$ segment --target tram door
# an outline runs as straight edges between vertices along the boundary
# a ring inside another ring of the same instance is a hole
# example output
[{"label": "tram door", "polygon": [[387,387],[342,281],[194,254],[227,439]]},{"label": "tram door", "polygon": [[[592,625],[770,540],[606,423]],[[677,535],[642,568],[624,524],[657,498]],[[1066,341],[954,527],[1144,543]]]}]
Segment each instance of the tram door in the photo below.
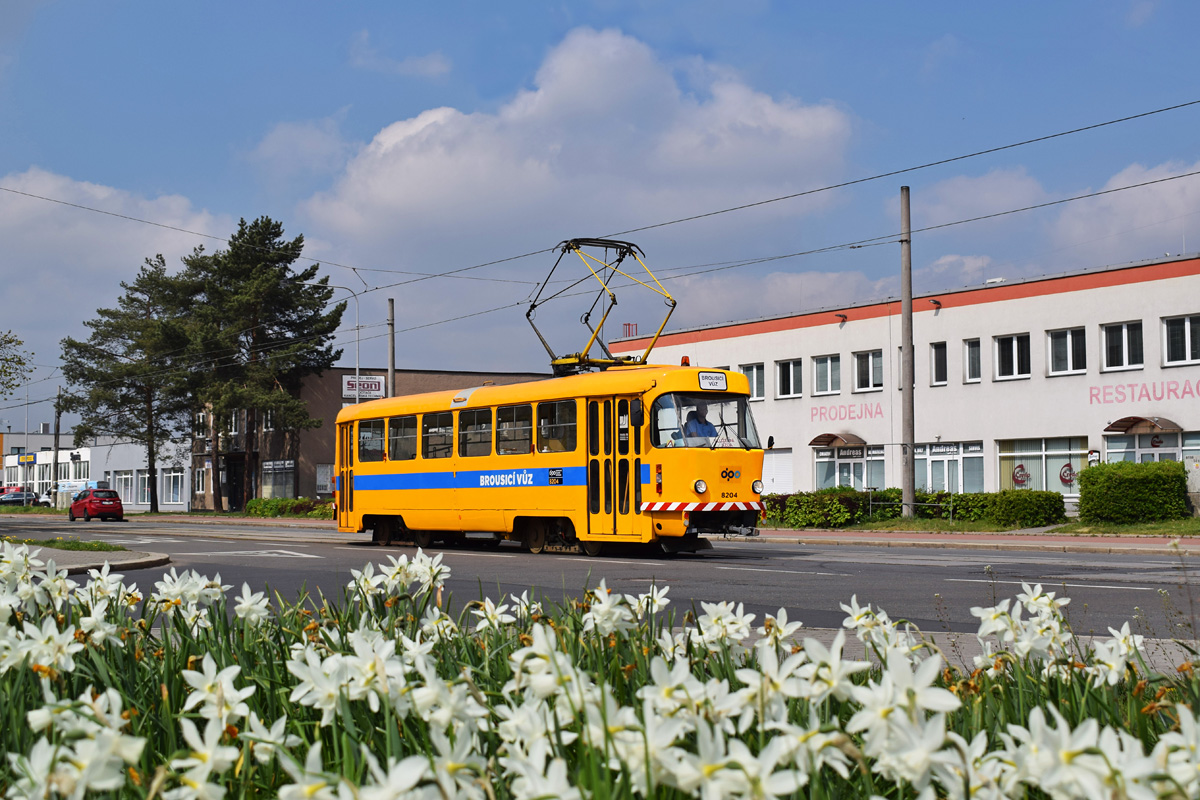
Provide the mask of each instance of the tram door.
[{"label": "tram door", "polygon": [[337,458],[339,467],[338,478],[337,509],[339,527],[349,527],[351,523],[351,513],[353,509],[353,485],[354,429],[354,423],[348,423],[337,426]]},{"label": "tram door", "polygon": [[614,397],[589,400],[587,404],[589,533],[595,535],[632,534],[634,530],[632,518],[640,513],[640,426],[632,425],[631,398]]}]

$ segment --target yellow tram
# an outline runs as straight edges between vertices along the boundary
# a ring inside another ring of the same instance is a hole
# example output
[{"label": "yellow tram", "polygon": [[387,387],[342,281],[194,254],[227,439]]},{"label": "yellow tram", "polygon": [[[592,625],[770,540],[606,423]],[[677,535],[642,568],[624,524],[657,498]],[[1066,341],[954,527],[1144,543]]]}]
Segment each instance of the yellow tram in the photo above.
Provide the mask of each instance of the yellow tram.
[{"label": "yellow tram", "polygon": [[464,538],[467,532],[492,532],[492,541],[516,540],[534,553],[556,546],[576,547],[593,556],[608,542],[657,544],[667,552],[700,550],[710,546],[702,533],[753,533],[761,508],[763,450],[750,412],[748,380],[740,371],[639,364],[504,386],[486,385],[454,392],[439,392],[371,401],[347,407],[336,418],[336,509],[339,532],[373,531],[376,541],[411,541],[421,546]]}]

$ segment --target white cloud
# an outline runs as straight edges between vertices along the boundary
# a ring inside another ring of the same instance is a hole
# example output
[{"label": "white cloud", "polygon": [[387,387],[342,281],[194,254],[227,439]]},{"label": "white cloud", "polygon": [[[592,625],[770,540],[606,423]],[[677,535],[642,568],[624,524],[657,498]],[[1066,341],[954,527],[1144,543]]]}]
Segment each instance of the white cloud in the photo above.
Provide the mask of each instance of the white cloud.
[{"label": "white cloud", "polygon": [[[851,131],[850,116],[830,103],[809,104],[756,91],[719,66],[706,70],[690,60],[689,80],[709,76],[701,94],[682,89],[674,65],[663,62],[643,42],[614,30],[577,28],[546,56],[530,85],[491,113],[436,108],[388,125],[353,156],[335,184],[303,204],[306,235],[351,246],[336,257],[346,263],[435,272],[547,247],[571,236],[596,236],[822,186],[840,178]],[[759,208],[752,216],[732,214],[677,228],[628,236],[647,248],[652,269],[745,255],[747,241],[759,252],[780,252],[794,244],[798,219],[839,201],[829,193]],[[400,288],[400,305],[428,319],[492,307],[524,298],[529,285],[431,281]],[[434,359],[432,348],[455,353],[457,362],[485,367],[492,358],[511,364],[514,344],[506,335],[473,337],[469,354],[443,337],[431,336],[421,356]],[[554,262],[550,254],[477,273],[516,280],[540,280]],[[627,289],[612,320],[633,319],[638,303]],[[499,329],[501,314],[472,320],[472,326]],[[762,302],[749,302],[735,312],[761,316]],[[518,343],[525,354],[536,341],[526,327]],[[683,286],[683,307],[705,307]],[[506,312],[522,327],[519,311]],[[659,319],[658,309],[639,318]]]},{"label": "white cloud", "polygon": [[[1117,192],[1067,204],[1052,228],[1052,240],[1060,249],[1070,248],[1081,258],[1093,264],[1108,264],[1184,251],[1184,238],[1191,238],[1193,251],[1200,242],[1200,175]],[[1103,188],[1110,189],[1142,183],[1200,170],[1200,161],[1192,163],[1170,162],[1151,167],[1135,164],[1127,167],[1109,179]]]},{"label": "white cloud", "polygon": [[982,176],[957,176],[922,190],[911,202],[915,228],[933,226],[1019,208],[1045,202],[1050,198],[1036,179],[1028,175],[1023,167],[1006,169],[995,169]]},{"label": "white cloud", "polygon": [[922,74],[928,77],[937,74],[948,64],[952,62],[961,54],[963,48],[959,39],[952,34],[945,34],[925,48],[922,69]]},{"label": "white cloud", "polygon": [[380,73],[431,78],[447,74],[451,69],[451,62],[440,51],[421,56],[410,56],[403,59],[396,59],[380,54],[371,44],[369,32],[364,30],[356,35],[350,46],[350,63],[354,67]]},{"label": "white cloud", "polygon": [[[97,307],[111,307],[120,292],[119,282],[133,279],[145,258],[162,253],[172,268],[178,268],[178,258],[203,243],[208,251],[223,245],[160,225],[222,237],[233,231],[234,219],[195,209],[186,198],[176,195],[147,198],[106,186],[74,180],[36,168],[0,177],[0,185],[27,195],[0,191],[0,275],[4,275],[0,328],[14,330],[36,354],[37,364],[56,364],[60,353],[59,341],[66,336],[87,337],[83,321],[94,318]],[[151,226],[111,216],[116,215],[154,221],[160,226]],[[108,216],[69,206],[64,202],[105,210]],[[57,199],[56,204],[26,195]]]},{"label": "white cloud", "polygon": [[1126,21],[1128,26],[1134,28],[1143,27],[1157,11],[1160,4],[1158,0],[1134,0],[1130,3]]},{"label": "white cloud", "polygon": [[316,177],[327,179],[340,171],[354,151],[355,145],[344,138],[340,129],[341,112],[335,117],[303,122],[283,122],[276,125],[247,156],[269,186],[284,187],[297,181]]}]

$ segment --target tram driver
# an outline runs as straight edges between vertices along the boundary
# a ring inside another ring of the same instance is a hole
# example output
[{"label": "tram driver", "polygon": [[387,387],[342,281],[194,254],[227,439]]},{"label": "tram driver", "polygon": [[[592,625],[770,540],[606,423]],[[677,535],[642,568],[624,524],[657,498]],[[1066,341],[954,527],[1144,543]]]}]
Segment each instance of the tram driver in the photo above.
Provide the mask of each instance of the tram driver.
[{"label": "tram driver", "polygon": [[708,404],[700,400],[696,406],[695,410],[688,413],[684,426],[684,436],[689,438],[696,437],[714,437],[718,434],[715,426],[707,418]]}]

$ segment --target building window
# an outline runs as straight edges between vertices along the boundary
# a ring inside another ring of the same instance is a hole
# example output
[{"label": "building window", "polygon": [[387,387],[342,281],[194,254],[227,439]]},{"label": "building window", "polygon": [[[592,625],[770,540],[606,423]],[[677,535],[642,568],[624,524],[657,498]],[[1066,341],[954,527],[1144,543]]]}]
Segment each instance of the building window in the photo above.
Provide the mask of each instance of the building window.
[{"label": "building window", "polygon": [[814,373],[814,384],[813,391],[814,395],[840,394],[840,355],[828,355],[812,358]]},{"label": "building window", "polygon": [[1049,359],[1050,365],[1049,373],[1053,375],[1079,373],[1086,372],[1086,349],[1085,330],[1080,328],[1048,332]]},{"label": "building window", "polygon": [[822,489],[841,487],[853,488],[860,491],[866,488],[882,489],[886,487],[884,469],[884,447],[880,445],[870,446],[859,445],[846,447],[818,449],[814,451],[815,463],[815,489]]},{"label": "building window", "polygon": [[1200,316],[1184,317],[1164,320],[1164,335],[1165,339],[1164,348],[1166,355],[1165,363],[1169,365],[1193,363],[1200,362]]},{"label": "building window", "polygon": [[388,419],[388,459],[394,461],[412,460],[416,458],[418,450],[417,417],[413,415],[404,417]]},{"label": "building window", "polygon": [[273,431],[275,428],[275,423],[274,419],[275,413],[273,409],[267,409],[263,411],[263,428],[264,432],[269,431]]},{"label": "building window", "polygon": [[758,364],[740,365],[740,371],[744,373],[749,380],[750,396],[750,400],[762,400],[765,396],[765,374],[764,365],[760,363]]},{"label": "building window", "polygon": [[90,462],[86,460],[74,461],[73,471],[73,480],[87,480],[90,476]]},{"label": "building window", "polygon": [[915,482],[917,491],[948,492],[984,492],[983,442],[952,443],[936,442],[914,445]]},{"label": "building window", "polygon": [[137,499],[137,503],[145,505],[150,503],[150,483],[148,470],[138,470],[136,473]]},{"label": "building window", "polygon": [[207,411],[202,410],[195,413],[194,426],[195,432],[199,435],[206,435],[208,430],[207,423]]},{"label": "building window", "polygon": [[995,337],[996,359],[996,378],[1000,380],[1007,379],[1026,378],[1031,375],[1030,340],[1029,334],[1020,334]]},{"label": "building window", "polygon": [[854,354],[855,364],[855,392],[874,391],[883,389],[883,373],[882,350],[873,351]]},{"label": "building window", "polygon": [[10,486],[17,485],[19,481],[18,472],[18,467],[14,466],[7,466],[5,469],[5,485]]},{"label": "building window", "polygon": [[930,345],[931,367],[931,385],[938,386],[947,384],[947,349],[946,342],[937,342]]},{"label": "building window", "polygon": [[184,469],[177,467],[164,469],[162,476],[162,486],[163,492],[162,502],[166,504],[182,504],[184,500]]},{"label": "building window", "polygon": [[777,362],[777,397],[783,398],[788,397],[798,397],[802,395],[802,359]]},{"label": "building window", "polygon": [[1104,369],[1109,370],[1134,369],[1142,368],[1144,362],[1142,331],[1142,323],[1138,321],[1103,326],[1104,340]]},{"label": "building window", "polygon": [[56,481],[62,481],[69,480],[70,466],[70,461],[60,461],[57,465]]},{"label": "building window", "polygon": [[280,460],[264,461],[262,465],[262,495],[264,499],[281,498],[295,498],[295,459]]},{"label": "building window", "polygon": [[1088,465],[1088,441],[1086,437],[1059,437],[1040,439],[1003,440],[998,442],[999,458],[999,481],[1001,490],[1013,489],[1055,491],[1065,495],[1075,495],[1079,493],[1077,473]]},{"label": "building window", "polygon": [[205,468],[198,468],[193,470],[195,488],[194,493],[198,495],[202,495],[206,493],[207,489],[207,478],[208,470]]},{"label": "building window", "polygon": [[325,495],[333,493],[334,479],[334,465],[330,463],[318,463],[316,466],[315,490],[318,495]]},{"label": "building window", "polygon": [[1167,433],[1109,436],[1105,437],[1106,461],[1123,461],[1150,462],[1157,461],[1179,461],[1188,455],[1200,457],[1200,432]]},{"label": "building window", "polygon": [[228,428],[228,433],[231,435],[237,435],[239,432],[240,413],[241,413],[240,409],[236,409],[230,414]]},{"label": "building window", "polygon": [[963,341],[964,349],[964,383],[977,383],[981,381],[981,344],[979,339],[968,339]]}]

